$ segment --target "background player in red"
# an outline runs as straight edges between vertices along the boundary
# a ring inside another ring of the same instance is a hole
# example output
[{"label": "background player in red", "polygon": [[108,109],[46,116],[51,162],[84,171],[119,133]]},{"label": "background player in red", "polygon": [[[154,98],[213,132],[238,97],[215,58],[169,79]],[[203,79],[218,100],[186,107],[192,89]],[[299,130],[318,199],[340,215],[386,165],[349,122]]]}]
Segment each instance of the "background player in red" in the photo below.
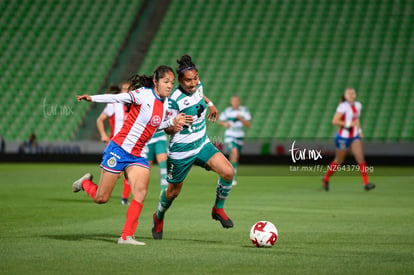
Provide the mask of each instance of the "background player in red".
[{"label": "background player in red", "polygon": [[333,125],[340,126],[335,138],[336,149],[335,154],[335,159],[331,162],[325,175],[322,180],[323,184],[323,188],[327,191],[329,191],[329,180],[332,175],[345,160],[348,153],[348,149],[350,148],[358,165],[363,181],[365,190],[368,191],[375,188],[375,184],[369,183],[368,176],[368,169],[364,157],[362,142],[362,131],[359,118],[361,113],[362,106],[360,102],[355,101],[356,97],[356,92],[354,88],[347,88],[341,100],[342,101],[338,106],[332,121]]},{"label": "background player in red", "polygon": [[150,173],[148,162],[141,154],[146,143],[158,128],[174,127],[181,130],[187,121],[192,123],[192,117],[180,114],[163,122],[168,106],[168,96],[173,88],[175,76],[171,67],[165,66],[158,66],[151,77],[137,75],[131,79],[131,92],[114,95],[107,94],[91,96],[87,95],[77,96],[78,101],[84,100],[92,102],[107,103],[112,102],[131,103],[131,109],[127,118],[118,134],[111,140],[104,152],[101,164],[101,175],[99,185],[92,183],[92,176],[89,172],[72,184],[72,192],[84,191],[97,203],[104,203],[108,201],[120,173],[124,171],[132,190],[132,199],[128,208],[126,220],[121,236],[118,240],[118,244],[145,245],[145,243],[134,240],[134,234],[147,192]]},{"label": "background player in red", "polygon": [[[108,103],[107,105],[100,115],[97,120],[97,128],[101,137],[101,141],[108,144],[112,137],[116,135],[122,127],[128,112],[129,107],[122,103]],[[130,193],[131,189],[127,179],[124,176],[123,185],[123,190],[121,200],[121,205],[128,205],[128,200]],[[127,82],[123,82],[120,89],[118,85],[111,85],[107,91],[107,92],[115,94],[128,92],[130,84]],[[104,121],[109,120],[110,130],[110,135],[108,136],[105,130]]]}]

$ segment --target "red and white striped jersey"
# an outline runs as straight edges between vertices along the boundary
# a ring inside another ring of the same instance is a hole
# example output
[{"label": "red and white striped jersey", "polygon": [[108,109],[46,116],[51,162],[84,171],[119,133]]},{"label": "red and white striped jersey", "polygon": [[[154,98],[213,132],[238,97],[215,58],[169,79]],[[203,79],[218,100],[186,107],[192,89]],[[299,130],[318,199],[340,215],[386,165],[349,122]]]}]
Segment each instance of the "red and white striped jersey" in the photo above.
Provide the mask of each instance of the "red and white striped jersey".
[{"label": "red and white striped jersey", "polygon": [[[343,121],[346,123],[350,123],[355,120],[359,119],[362,107],[361,103],[359,102],[354,102],[354,104],[350,104],[349,102],[345,101],[338,105],[336,112],[342,114],[341,119],[341,121]],[[358,126],[347,128],[343,126],[341,126],[338,132],[339,136],[345,138],[353,138],[358,136],[358,130],[359,132]]]},{"label": "red and white striped jersey", "polygon": [[112,139],[112,137],[116,135],[120,130],[121,129],[125,119],[126,115],[126,106],[122,103],[109,103],[102,112],[109,118],[109,122],[111,130],[109,138]]},{"label": "red and white striped jersey", "polygon": [[142,87],[136,90],[126,93],[114,95],[99,95],[91,96],[93,102],[97,102],[106,103],[110,102],[133,103],[121,129],[112,140],[127,152],[137,157],[141,157],[141,153],[146,143],[153,135],[156,130],[164,119],[168,106],[168,98],[163,99],[159,98],[151,88]]}]

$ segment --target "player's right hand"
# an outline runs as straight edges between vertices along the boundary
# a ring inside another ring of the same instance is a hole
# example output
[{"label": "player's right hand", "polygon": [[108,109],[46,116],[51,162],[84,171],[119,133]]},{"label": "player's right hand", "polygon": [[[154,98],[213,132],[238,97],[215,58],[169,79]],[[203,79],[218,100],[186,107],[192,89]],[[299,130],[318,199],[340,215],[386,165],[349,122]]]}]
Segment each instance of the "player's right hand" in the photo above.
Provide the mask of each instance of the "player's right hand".
[{"label": "player's right hand", "polygon": [[177,132],[181,131],[182,130],[184,126],[190,126],[191,122],[192,124],[194,120],[193,116],[184,114],[185,113],[180,113],[173,119],[174,125],[174,131]]},{"label": "player's right hand", "polygon": [[79,103],[82,99],[83,100],[91,102],[91,100],[92,100],[90,96],[86,94],[82,95],[76,95],[77,100]]},{"label": "player's right hand", "polygon": [[108,136],[103,136],[105,137],[101,137],[101,141],[104,143],[108,143],[110,140]]}]

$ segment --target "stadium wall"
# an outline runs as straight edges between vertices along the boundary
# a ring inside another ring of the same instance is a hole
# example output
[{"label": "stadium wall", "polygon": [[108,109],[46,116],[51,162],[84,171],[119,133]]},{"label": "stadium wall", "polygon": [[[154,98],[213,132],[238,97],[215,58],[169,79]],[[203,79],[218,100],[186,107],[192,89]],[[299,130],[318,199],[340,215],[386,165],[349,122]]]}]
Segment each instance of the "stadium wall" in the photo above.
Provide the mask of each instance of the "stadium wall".
[{"label": "stadium wall", "polygon": [[[306,164],[327,164],[332,161],[334,154],[334,145],[330,142],[322,141],[318,142],[300,141],[295,140],[280,142],[276,140],[266,140],[262,141],[252,141],[246,142],[241,156],[240,163],[245,164],[293,164],[297,163]],[[60,162],[99,163],[106,145],[97,141],[80,141],[78,142],[40,142],[35,152],[31,153],[19,153],[19,148],[21,144],[17,142],[11,142],[6,144],[5,150],[0,156],[0,162]],[[394,144],[364,143],[364,150],[367,162],[373,165],[412,165],[414,157],[414,143],[400,144],[402,143]],[[222,143],[215,143],[216,147],[226,154],[227,154]],[[350,155],[346,162],[349,163],[355,163]]]}]

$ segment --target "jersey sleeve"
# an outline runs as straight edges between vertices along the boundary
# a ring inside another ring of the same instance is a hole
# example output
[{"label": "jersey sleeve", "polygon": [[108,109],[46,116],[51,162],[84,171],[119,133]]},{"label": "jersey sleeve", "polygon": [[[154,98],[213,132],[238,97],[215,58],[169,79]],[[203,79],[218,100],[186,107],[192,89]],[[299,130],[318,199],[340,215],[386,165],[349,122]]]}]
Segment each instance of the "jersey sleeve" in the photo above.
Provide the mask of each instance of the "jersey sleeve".
[{"label": "jersey sleeve", "polygon": [[140,89],[134,90],[128,93],[132,99],[132,102],[130,103],[133,103],[137,105],[141,105],[143,101],[143,97],[145,97],[145,93],[143,88],[138,88]]},{"label": "jersey sleeve", "polygon": [[107,104],[102,113],[104,113],[106,116],[111,117],[114,115],[115,111],[114,112],[114,107],[112,103],[108,103],[110,104]]},{"label": "jersey sleeve", "polygon": [[337,113],[344,114],[346,111],[345,106],[342,102],[341,104],[339,104],[336,110]]},{"label": "jersey sleeve", "polygon": [[362,108],[362,104],[360,102],[356,102],[355,104],[358,111],[358,116],[362,115],[361,114]]},{"label": "jersey sleeve", "polygon": [[224,110],[225,111],[221,113],[219,117],[219,121],[227,121],[227,111],[226,113],[227,110],[228,109]]},{"label": "jersey sleeve", "polygon": [[109,94],[95,95],[91,96],[91,100],[92,102],[103,103],[133,103],[131,95],[128,93],[121,93],[119,94]]},{"label": "jersey sleeve", "polygon": [[244,117],[244,119],[248,121],[252,120],[251,119],[251,115],[248,109],[246,108],[244,108],[244,113],[243,111]]},{"label": "jersey sleeve", "polygon": [[176,101],[171,99],[172,98],[169,98],[168,105],[168,111],[169,115],[174,117],[180,112],[179,107]]}]

